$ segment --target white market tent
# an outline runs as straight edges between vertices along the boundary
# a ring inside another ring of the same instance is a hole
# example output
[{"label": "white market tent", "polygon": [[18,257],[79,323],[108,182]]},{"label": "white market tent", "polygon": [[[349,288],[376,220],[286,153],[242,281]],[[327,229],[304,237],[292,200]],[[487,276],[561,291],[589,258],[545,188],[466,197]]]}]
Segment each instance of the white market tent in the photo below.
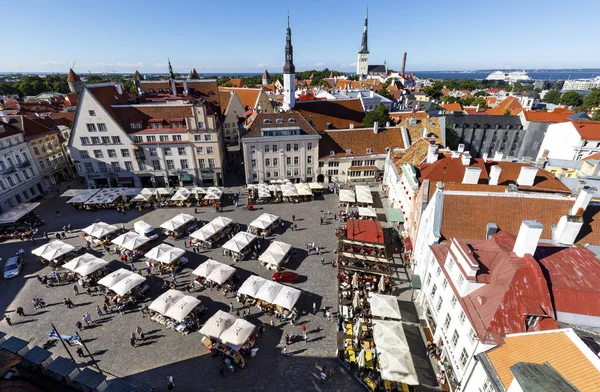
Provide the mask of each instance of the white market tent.
[{"label": "white market tent", "polygon": [[131,197],[136,195],[140,193],[141,192],[141,188],[117,188],[123,193],[127,196]]},{"label": "white market tent", "polygon": [[33,254],[49,261],[51,261],[72,251],[76,248],[59,240],[54,240],[37,248],[31,251]]},{"label": "white market tent", "polygon": [[203,326],[199,331],[200,333],[213,338],[219,338],[219,336],[235,322],[236,318],[233,316],[223,311],[219,310],[210,318],[206,322]]},{"label": "white market tent", "polygon": [[345,203],[353,203],[357,200],[355,200],[355,195],[353,191],[345,189],[341,189],[339,192],[339,201]]},{"label": "white market tent", "polygon": [[275,215],[267,213],[264,213],[261,215],[249,224],[249,226],[258,228],[259,229],[267,229],[275,222],[279,219],[279,217]]},{"label": "white market tent", "polygon": [[282,194],[285,197],[297,197],[298,193],[296,189],[293,184],[286,183],[281,186]]},{"label": "white market tent", "polygon": [[376,218],[377,216],[376,212],[371,208],[365,207],[358,207],[358,210],[359,216],[367,217],[371,217]]},{"label": "white market tent", "polygon": [[240,231],[231,239],[224,244],[223,247],[224,248],[237,253],[241,252],[245,248],[257,238],[256,235],[251,234],[246,232]]},{"label": "white market tent", "polygon": [[260,276],[251,275],[239,288],[238,293],[252,297],[256,297],[256,295],[261,287],[268,281]]},{"label": "white market tent", "polygon": [[145,196],[152,196],[156,194],[156,189],[154,188],[144,188],[140,191],[140,195],[141,194]]},{"label": "white market tent", "polygon": [[114,244],[122,247],[129,250],[134,250],[145,244],[150,241],[150,238],[141,235],[135,232],[130,231],[119,236],[111,241]]},{"label": "white market tent", "polygon": [[355,188],[357,202],[362,203],[373,204],[373,198],[369,187],[367,186],[361,185],[357,185]]},{"label": "white market tent", "polygon": [[177,321],[180,322],[197,306],[202,302],[196,298],[192,296],[185,296],[185,295],[170,307],[169,307],[164,315]]},{"label": "white market tent", "polygon": [[184,188],[179,188],[176,192],[171,198],[172,201],[183,201],[188,199],[192,193],[188,189]]},{"label": "white market tent", "polygon": [[149,195],[140,193],[136,195],[129,201],[134,202],[144,202],[149,201],[152,196],[153,195]]},{"label": "white market tent", "polygon": [[212,271],[224,264],[212,259],[209,259],[203,263],[196,268],[196,269],[191,272],[195,276],[200,276],[205,278],[209,276]]},{"label": "white market tent", "polygon": [[223,217],[219,216],[211,221],[210,223],[211,223],[220,230],[227,226],[233,222],[232,219],[225,217]]},{"label": "white market tent", "polygon": [[4,213],[0,214],[0,224],[12,223],[18,220],[27,214],[40,205],[37,201],[36,203],[22,203],[14,207],[10,210]]},{"label": "white market tent", "polygon": [[311,190],[321,190],[325,189],[325,188],[324,184],[317,182],[312,182],[307,185],[309,186]]},{"label": "white market tent", "polygon": [[375,317],[387,318],[392,319],[401,319],[401,314],[399,308],[398,301],[396,297],[391,295],[386,295],[369,292],[369,300],[372,315]]},{"label": "white market tent", "polygon": [[167,230],[174,231],[178,229],[186,224],[191,221],[196,219],[194,217],[188,214],[179,214],[164,223],[163,222],[160,227]]},{"label": "white market tent", "polygon": [[123,188],[105,188],[100,190],[100,191],[96,193],[85,202],[86,205],[99,204],[112,203],[120,197],[126,200],[126,194]]},{"label": "white market tent", "polygon": [[259,257],[258,261],[263,263],[267,265],[279,266],[283,261],[292,248],[292,246],[286,243],[278,241],[273,241],[267,249]]},{"label": "white market tent", "polygon": [[204,197],[205,199],[210,200],[220,200],[222,195],[222,193],[216,193],[209,191],[208,190],[206,194]]},{"label": "white market tent", "polygon": [[126,294],[134,288],[144,282],[146,278],[136,273],[131,273],[130,275],[125,277],[125,278],[120,280],[116,283],[109,288],[121,297]]},{"label": "white market tent", "polygon": [[273,303],[277,296],[284,286],[276,282],[270,281],[267,280],[260,288],[257,293],[255,297],[269,303]]},{"label": "white market tent", "polygon": [[88,253],[86,253],[73,259],[63,265],[62,267],[69,270],[74,272],[82,276],[86,276],[108,265],[109,262]]},{"label": "white market tent", "polygon": [[307,183],[296,183],[294,185],[298,195],[301,196],[312,196],[313,194],[311,189]]},{"label": "white market tent", "polygon": [[211,272],[207,277],[207,279],[214,282],[219,285],[221,285],[225,282],[232,276],[234,275],[236,271],[234,267],[225,264],[221,264],[221,265],[211,271]]},{"label": "white market tent", "polygon": [[381,348],[377,345],[376,349],[381,377],[384,380],[396,382],[402,382],[409,385],[418,385],[418,377],[416,373],[410,352],[402,350],[398,350],[391,347]]},{"label": "white market tent", "polygon": [[145,257],[152,260],[160,262],[166,264],[170,264],[182,257],[185,253],[185,250],[163,243],[153,248],[149,251],[145,253]]},{"label": "white market tent", "polygon": [[282,285],[281,289],[278,293],[276,298],[272,302],[273,304],[280,306],[286,309],[291,310],[299,299],[301,292],[300,290],[284,285]]},{"label": "white market tent", "polygon": [[100,191],[100,189],[85,189],[87,190],[83,190],[76,195],[72,198],[67,201],[67,203],[84,203],[94,195]]},{"label": "white market tent", "polygon": [[243,319],[236,319],[232,325],[226,330],[222,332],[219,338],[221,341],[223,343],[237,351],[241,348],[252,334],[256,327],[251,323]]},{"label": "white market tent", "polygon": [[150,304],[149,309],[164,315],[168,309],[176,303],[180,299],[184,297],[183,292],[176,290],[171,289],[160,295],[160,296],[155,300]]},{"label": "white market tent", "polygon": [[99,280],[98,283],[108,288],[109,288],[117,283],[121,280],[124,279],[133,273],[132,271],[122,268],[116,271],[115,271]]},{"label": "white market tent", "polygon": [[81,192],[85,190],[83,189],[69,189],[59,196],[61,197],[73,197],[77,195]]},{"label": "white market tent", "polygon": [[208,223],[201,228],[195,231],[191,234],[190,235],[191,238],[196,239],[202,241],[206,241],[213,236],[219,231],[212,223]]},{"label": "white market tent", "polygon": [[193,187],[191,191],[197,195],[203,194],[202,195],[207,193],[205,189],[201,187]]},{"label": "white market tent", "polygon": [[166,196],[170,196],[172,194],[173,190],[172,188],[156,188],[155,191],[156,195]]},{"label": "white market tent", "polygon": [[118,227],[108,224],[104,222],[99,222],[91,225],[81,230],[85,233],[95,238],[99,239],[118,230]]}]

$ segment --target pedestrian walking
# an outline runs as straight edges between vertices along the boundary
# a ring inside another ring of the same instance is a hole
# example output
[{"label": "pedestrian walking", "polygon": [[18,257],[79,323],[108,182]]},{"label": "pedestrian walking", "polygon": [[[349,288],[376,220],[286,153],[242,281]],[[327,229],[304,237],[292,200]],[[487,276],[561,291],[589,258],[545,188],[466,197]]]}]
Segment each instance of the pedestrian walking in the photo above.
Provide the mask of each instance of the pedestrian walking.
[{"label": "pedestrian walking", "polygon": [[67,237],[65,232],[62,232],[61,234],[63,239],[66,239]]},{"label": "pedestrian walking", "polygon": [[132,347],[136,347],[136,340],[135,338],[131,338],[130,340],[130,344]]},{"label": "pedestrian walking", "polygon": [[88,296],[92,297],[90,296],[92,296],[92,291],[90,287],[88,287],[87,292],[86,290]]},{"label": "pedestrian walking", "polygon": [[283,354],[287,356],[287,345],[285,345],[283,349]]},{"label": "pedestrian walking", "polygon": [[77,329],[81,331],[83,328],[83,324],[79,321],[78,320],[75,324],[75,325],[77,328]]},{"label": "pedestrian walking", "polygon": [[233,302],[230,302],[230,312],[233,312],[234,309]]},{"label": "pedestrian walking", "polygon": [[306,325],[304,324],[302,324],[301,329],[304,334],[306,334]]},{"label": "pedestrian walking", "polygon": [[172,376],[168,376],[168,390],[173,390],[173,389],[175,386],[174,381],[174,377]]},{"label": "pedestrian walking", "polygon": [[308,336],[306,332],[305,332],[303,336],[304,336],[304,340],[306,345],[308,344]]},{"label": "pedestrian walking", "polygon": [[77,285],[75,285],[74,284],[73,289],[75,295],[79,295],[79,293]]},{"label": "pedestrian walking", "polygon": [[103,305],[103,310],[105,314],[108,314],[108,304],[105,302]]},{"label": "pedestrian walking", "polygon": [[184,240],[184,248],[187,248],[188,246],[188,244],[186,240]]},{"label": "pedestrian walking", "polygon": [[317,312],[317,307],[316,302],[313,302],[313,314],[316,314]]},{"label": "pedestrian walking", "polygon": [[96,311],[98,315],[98,316],[102,316],[102,311],[99,305],[96,306]]},{"label": "pedestrian walking", "polygon": [[76,351],[76,352],[79,358],[80,357],[85,357],[83,350],[81,347],[78,347]]},{"label": "pedestrian walking", "polygon": [[124,315],[125,314],[124,310],[124,306],[125,305],[121,304],[118,306],[118,310],[121,315]]},{"label": "pedestrian walking", "polygon": [[320,260],[322,264],[323,267],[325,263],[325,261],[323,257],[322,258],[321,256]]},{"label": "pedestrian walking", "polygon": [[186,289],[189,294],[191,292],[191,288],[189,283],[187,284],[186,285]]},{"label": "pedestrian walking", "polygon": [[16,311],[19,316],[25,316],[24,310],[23,308],[19,306]]},{"label": "pedestrian walking", "polygon": [[8,325],[11,326],[12,324],[10,317],[7,315],[4,316],[4,317]]},{"label": "pedestrian walking", "polygon": [[271,319],[270,322],[270,324],[273,328],[275,326],[274,319]]},{"label": "pedestrian walking", "polygon": [[67,231],[70,232],[71,232],[71,224],[68,224],[67,227]]},{"label": "pedestrian walking", "polygon": [[295,221],[295,215],[292,215],[292,220]]}]

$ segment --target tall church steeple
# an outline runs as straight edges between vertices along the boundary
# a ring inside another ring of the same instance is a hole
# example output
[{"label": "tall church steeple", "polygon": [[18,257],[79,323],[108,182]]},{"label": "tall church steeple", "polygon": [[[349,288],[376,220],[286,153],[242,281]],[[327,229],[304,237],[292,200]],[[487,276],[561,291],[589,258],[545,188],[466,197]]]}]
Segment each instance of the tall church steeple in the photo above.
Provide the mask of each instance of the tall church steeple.
[{"label": "tall church steeple", "polygon": [[358,53],[357,70],[358,75],[368,75],[368,57],[369,53],[368,48],[368,7],[367,12],[364,24],[363,34],[362,36],[361,47]]},{"label": "tall church steeple", "polygon": [[293,49],[291,39],[291,30],[289,20],[289,12],[288,15],[288,26],[286,30],[285,60],[285,62],[283,69],[284,77],[284,96],[283,109],[287,111],[293,108],[295,104],[295,67],[293,63]]}]

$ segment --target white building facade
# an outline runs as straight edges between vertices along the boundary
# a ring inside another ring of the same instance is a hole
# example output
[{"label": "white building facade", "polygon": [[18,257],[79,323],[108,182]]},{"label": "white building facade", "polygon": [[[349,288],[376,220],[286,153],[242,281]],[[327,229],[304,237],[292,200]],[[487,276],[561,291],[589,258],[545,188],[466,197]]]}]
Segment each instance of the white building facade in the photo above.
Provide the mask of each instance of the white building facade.
[{"label": "white building facade", "polygon": [[537,159],[543,158],[573,160],[579,160],[596,152],[600,152],[600,122],[584,121],[568,121],[549,125],[545,134],[538,153]]}]

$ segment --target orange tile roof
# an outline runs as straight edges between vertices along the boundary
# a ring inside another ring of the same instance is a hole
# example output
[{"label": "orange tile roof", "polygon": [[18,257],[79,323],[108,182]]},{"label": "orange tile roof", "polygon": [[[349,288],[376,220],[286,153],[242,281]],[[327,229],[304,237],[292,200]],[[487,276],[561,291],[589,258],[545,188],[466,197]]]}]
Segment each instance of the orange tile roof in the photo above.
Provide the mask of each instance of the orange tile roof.
[{"label": "orange tile roof", "polygon": [[568,121],[568,117],[573,116],[574,112],[567,111],[555,112],[557,111],[551,112],[537,111],[527,110],[523,111],[524,116],[527,121],[540,122],[548,122],[555,123],[564,122]]},{"label": "orange tile roof", "polygon": [[227,111],[228,107],[231,97],[231,93],[228,91],[224,91],[219,88],[219,98],[223,114],[225,115]]},{"label": "orange tile roof", "polygon": [[245,109],[252,108],[253,110],[256,106],[261,90],[262,89],[250,88],[231,88],[219,87],[219,92],[229,92],[234,91],[240,100],[242,104]]},{"label": "orange tile roof", "polygon": [[461,107],[460,103],[450,103],[448,104],[441,104],[440,106],[446,110],[446,112],[462,111],[462,105]]},{"label": "orange tile roof", "polygon": [[233,88],[240,88],[246,86],[246,83],[241,79],[230,79],[230,83],[231,83]]},{"label": "orange tile roof", "polygon": [[[426,158],[428,150],[430,143],[435,142],[435,139],[421,138],[413,143],[413,144],[404,150],[395,150],[391,152],[390,157],[396,169],[400,172],[403,163],[410,163],[416,166],[422,163]],[[430,194],[434,194],[431,191]]]},{"label": "orange tile roof", "polygon": [[580,135],[582,139],[591,140],[600,140],[600,122],[588,121],[583,121],[571,121],[575,128]]},{"label": "orange tile roof", "polygon": [[491,106],[497,103],[497,98],[495,97],[486,97],[486,106]]},{"label": "orange tile roof", "polygon": [[72,68],[70,68],[68,74],[67,78],[67,82],[80,81],[81,81],[80,77],[74,72]]},{"label": "orange tile roof", "polygon": [[[322,132],[319,143],[319,155],[324,158],[331,157],[333,158],[357,156],[367,156],[366,149],[370,147],[372,155],[386,154],[386,148],[404,148],[402,136],[399,128],[394,128],[382,129],[375,135],[372,128],[361,129],[335,130]],[[350,150],[352,154],[346,154],[346,150]],[[330,155],[333,150],[334,154]]]},{"label": "orange tile roof", "polygon": [[423,111],[418,111],[420,112],[391,112],[390,111],[389,116],[394,122],[399,123],[409,118],[413,117],[418,119],[421,118],[428,118],[429,114],[428,113]]},{"label": "orange tile roof", "polygon": [[502,346],[493,349],[485,353],[504,387],[508,390],[514,378],[510,368],[517,363],[522,362],[541,364],[547,363],[578,389],[582,392],[596,392],[600,383],[600,373],[597,362],[593,363],[587,358],[592,357],[596,361],[591,350],[586,354],[581,350],[589,350],[585,343],[581,342],[572,330],[560,330],[520,334],[506,337]]},{"label": "orange tile roof", "polygon": [[345,80],[337,80],[335,86],[335,88],[344,89],[351,89],[349,88],[359,89],[363,87],[359,81]]},{"label": "orange tile roof", "polygon": [[516,115],[520,113],[523,109],[523,108],[519,101],[514,97],[509,97],[504,100],[497,106],[493,108],[487,110],[487,114],[494,115],[504,115],[507,109],[511,111],[511,115]]},{"label": "orange tile roof", "polygon": [[[362,122],[365,115],[361,100],[359,99],[341,99],[339,100],[326,100],[297,102],[294,109],[302,114],[306,120],[314,126],[317,131],[329,129],[348,129],[352,123],[354,127],[359,128],[363,126]],[[326,127],[329,122],[330,128]]]},{"label": "orange tile roof", "polygon": [[586,161],[589,160],[600,160],[600,152],[597,152],[581,159],[582,160]]}]

